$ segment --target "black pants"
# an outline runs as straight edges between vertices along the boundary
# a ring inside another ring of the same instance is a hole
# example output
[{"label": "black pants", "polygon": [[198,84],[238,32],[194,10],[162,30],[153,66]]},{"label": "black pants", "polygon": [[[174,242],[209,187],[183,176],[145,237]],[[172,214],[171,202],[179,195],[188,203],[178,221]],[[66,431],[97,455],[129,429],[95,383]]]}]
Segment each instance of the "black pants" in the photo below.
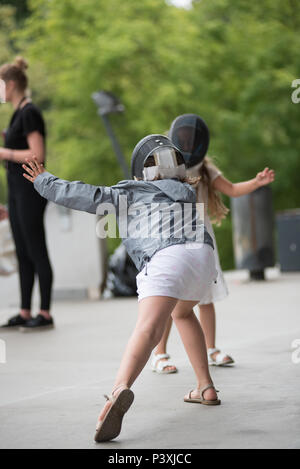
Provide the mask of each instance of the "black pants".
[{"label": "black pants", "polygon": [[44,214],[47,203],[46,199],[42,198],[35,190],[32,184],[26,181],[19,181],[9,181],[9,214],[11,226],[16,248],[17,257],[19,266],[19,271],[21,294],[21,309],[31,309],[31,301],[35,274],[37,274],[39,280],[41,300],[41,309],[46,310],[50,309],[53,276],[46,245],[44,226]]}]

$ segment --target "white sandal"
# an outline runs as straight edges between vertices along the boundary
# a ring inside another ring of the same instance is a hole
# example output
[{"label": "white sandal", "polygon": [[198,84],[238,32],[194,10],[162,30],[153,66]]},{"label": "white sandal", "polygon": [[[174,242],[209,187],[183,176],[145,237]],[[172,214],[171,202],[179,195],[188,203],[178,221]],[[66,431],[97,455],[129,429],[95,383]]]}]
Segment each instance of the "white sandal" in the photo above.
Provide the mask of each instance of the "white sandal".
[{"label": "white sandal", "polygon": [[[215,348],[209,348],[208,351],[208,361],[209,365],[214,366],[220,366],[225,367],[229,365],[233,365],[235,363],[233,359],[227,354],[222,352],[219,349]],[[217,352],[218,352],[214,359],[213,357],[211,356],[216,353]],[[225,360],[228,356],[229,360]]]},{"label": "white sandal", "polygon": [[[167,354],[154,354],[152,359],[151,366],[152,371],[161,374],[170,374],[177,373],[178,369],[171,363],[170,362],[170,356]],[[175,367],[175,370],[166,370],[167,367]],[[166,359],[167,360],[162,360],[162,359]]]}]

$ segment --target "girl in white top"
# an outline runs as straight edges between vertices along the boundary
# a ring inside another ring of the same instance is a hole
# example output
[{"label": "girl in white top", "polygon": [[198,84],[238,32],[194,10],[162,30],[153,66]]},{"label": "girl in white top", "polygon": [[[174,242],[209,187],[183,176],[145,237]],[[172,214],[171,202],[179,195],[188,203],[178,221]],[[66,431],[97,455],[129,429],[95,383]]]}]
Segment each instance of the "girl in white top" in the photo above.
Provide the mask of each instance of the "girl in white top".
[{"label": "girl in white top", "polygon": [[[197,202],[204,203],[205,215],[204,222],[207,230],[213,239],[215,248],[214,251],[216,267],[218,273],[217,282],[211,284],[199,304],[199,318],[205,337],[208,355],[208,360],[210,365],[221,366],[233,365],[234,361],[230,356],[220,351],[216,346],[216,316],[214,303],[227,297],[228,291],[221,267],[212,222],[219,224],[229,211],[222,202],[219,193],[222,193],[230,197],[239,197],[250,193],[262,186],[273,182],[275,175],[274,171],[267,168],[257,174],[253,179],[235,184],[224,178],[221,171],[214,165],[209,157],[205,157],[202,163],[187,170],[187,175],[191,177],[200,176],[201,178],[197,188]],[[152,360],[152,370],[164,374],[174,373],[178,371],[176,367],[169,360],[170,356],[167,353],[167,343],[173,321],[170,319],[167,325],[162,339],[155,350]]]}]

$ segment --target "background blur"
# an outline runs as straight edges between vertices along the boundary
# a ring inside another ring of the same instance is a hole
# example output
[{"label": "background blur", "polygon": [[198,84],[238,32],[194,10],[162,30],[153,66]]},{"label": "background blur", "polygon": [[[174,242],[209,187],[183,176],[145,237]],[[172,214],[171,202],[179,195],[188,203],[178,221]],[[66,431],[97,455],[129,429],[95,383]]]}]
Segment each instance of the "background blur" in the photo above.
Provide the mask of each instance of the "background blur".
[{"label": "background blur", "polygon": [[[211,131],[210,153],[226,177],[234,182],[251,178],[266,166],[274,168],[277,174],[276,182],[272,185],[275,210],[300,207],[300,145],[299,130],[300,104],[294,104],[291,99],[293,80],[300,78],[300,3],[296,0],[262,0],[256,3],[245,0],[203,0],[191,2],[177,1],[177,5],[191,4],[189,8],[183,8],[162,0],[13,0],[0,0],[0,63],[12,61],[17,54],[22,54],[29,62],[29,77],[33,100],[42,108],[48,129],[48,169],[63,178],[83,180],[92,184],[111,185],[124,178],[91,98],[92,92],[102,89],[115,93],[126,107],[125,114],[112,116],[112,124],[129,163],[132,150],[137,141],[147,134],[165,132],[176,115],[187,112],[199,113],[206,121]],[[216,231],[223,269],[234,268],[230,215]],[[5,128],[12,113],[11,105],[2,105],[0,111],[0,130]],[[4,169],[0,168],[0,201],[5,202],[6,194]],[[120,240],[109,240],[110,252]]]}]

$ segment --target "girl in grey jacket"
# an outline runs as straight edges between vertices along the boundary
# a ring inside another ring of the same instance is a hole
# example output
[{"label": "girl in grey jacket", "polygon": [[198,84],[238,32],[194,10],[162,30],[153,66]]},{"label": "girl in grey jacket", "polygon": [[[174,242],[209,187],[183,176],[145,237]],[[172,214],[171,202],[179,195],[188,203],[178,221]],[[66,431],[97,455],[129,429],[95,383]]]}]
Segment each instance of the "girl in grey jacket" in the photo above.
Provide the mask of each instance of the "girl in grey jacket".
[{"label": "girl in grey jacket", "polygon": [[145,366],[152,351],[161,339],[168,318],[172,315],[181,337],[196,376],[196,388],[184,397],[185,402],[219,406],[220,402],[209,373],[205,343],[200,325],[193,311],[193,307],[199,302],[216,277],[212,240],[200,219],[196,204],[196,195],[192,185],[186,182],[183,156],[167,137],[159,135],[151,135],[142,140],[135,148],[132,159],[132,174],[135,180],[122,181],[113,187],[93,186],[76,181],[72,182],[61,180],[45,171],[35,158],[26,161],[24,177],[33,182],[36,190],[45,198],[56,203],[70,208],[103,215],[105,211],[115,210],[120,232],[129,254],[140,271],[137,277],[139,312],[137,323],[125,350],[112,392],[98,419],[95,439],[98,442],[108,441],[119,436],[123,417],[131,405],[134,397],[131,387]]}]

